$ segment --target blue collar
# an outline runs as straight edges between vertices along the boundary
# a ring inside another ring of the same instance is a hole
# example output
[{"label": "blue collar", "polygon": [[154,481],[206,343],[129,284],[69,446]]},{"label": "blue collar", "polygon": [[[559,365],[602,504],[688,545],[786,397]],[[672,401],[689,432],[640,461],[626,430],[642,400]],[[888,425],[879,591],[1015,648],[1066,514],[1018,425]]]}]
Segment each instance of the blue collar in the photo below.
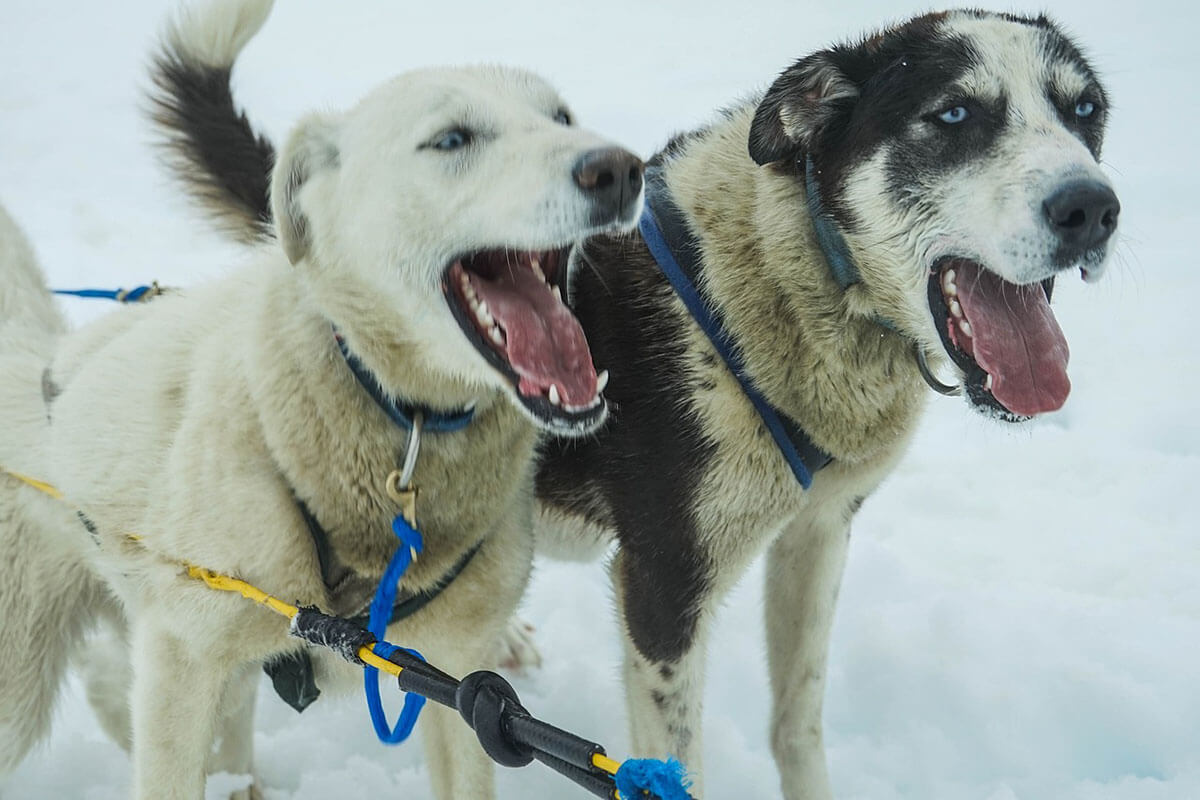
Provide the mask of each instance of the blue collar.
[{"label": "blue collar", "polygon": [[658,166],[646,170],[646,206],[639,223],[640,232],[652,255],[680,298],[719,354],[758,413],[799,483],[806,489],[811,487],[813,473],[832,461],[832,457],[814,444],[806,432],[792,420],[772,406],[753,384],[734,340],[715,311],[711,310],[694,283],[700,267],[700,254],[695,238],[689,230],[682,213],[671,197]]},{"label": "blue collar", "polygon": [[418,411],[423,414],[423,432],[446,433],[460,431],[470,424],[474,415],[474,405],[461,410],[448,412],[435,411],[429,408],[402,403],[391,397],[386,393],[373,373],[350,351],[343,338],[335,329],[334,334],[340,351],[350,369],[360,384],[377,404],[395,424],[407,430],[411,430],[413,426],[413,418]]}]

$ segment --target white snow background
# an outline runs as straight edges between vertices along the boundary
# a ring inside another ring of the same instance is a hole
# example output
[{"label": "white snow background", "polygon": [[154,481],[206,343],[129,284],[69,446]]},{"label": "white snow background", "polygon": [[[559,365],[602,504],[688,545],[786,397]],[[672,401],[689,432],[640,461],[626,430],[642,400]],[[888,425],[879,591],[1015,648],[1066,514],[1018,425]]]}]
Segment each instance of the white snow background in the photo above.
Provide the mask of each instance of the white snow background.
[{"label": "white snow background", "polygon": [[[961,401],[934,398],[909,455],[858,515],[834,632],[825,718],[828,756],[838,797],[871,800],[1181,800],[1200,797],[1200,532],[1191,512],[1200,464],[1196,344],[1190,330],[1200,279],[1192,237],[1197,236],[1197,6],[1162,0],[1125,5],[1067,0],[1048,10],[1078,38],[1106,80],[1114,103],[1104,158],[1123,202],[1118,256],[1103,284],[1086,287],[1072,274],[1059,279],[1054,305],[1072,349],[1073,394],[1064,410],[1019,429],[977,419]],[[346,107],[389,75],[416,66],[497,61],[532,67],[558,84],[583,122],[649,156],[673,132],[700,124],[810,51],[927,9],[880,0],[699,2],[326,2],[290,0],[278,7],[235,71],[235,96],[276,140],[307,110]],[[8,2],[0,21],[0,199],[27,230],[55,286],[127,286],[157,278],[167,284],[194,284],[244,263],[244,252],[215,233],[159,165],[144,112],[148,54],[168,10],[166,2]],[[533,713],[605,744],[618,759],[628,752],[617,630],[603,566],[540,563],[523,612],[538,625],[545,667],[515,682]],[[417,742],[393,750],[375,742],[360,696],[324,701],[298,716],[263,686],[259,702],[257,762],[269,799],[431,797]],[[708,798],[779,798],[768,742],[760,564],[729,598],[714,636],[704,713]],[[5,799],[126,797],[130,776],[127,757],[104,738],[74,680],[60,705],[53,735],[0,788]],[[499,775],[500,796],[532,799],[582,797],[582,792],[537,765]],[[121,310],[74,300],[65,305],[75,321]],[[210,780],[209,798],[223,797],[237,778]]]}]

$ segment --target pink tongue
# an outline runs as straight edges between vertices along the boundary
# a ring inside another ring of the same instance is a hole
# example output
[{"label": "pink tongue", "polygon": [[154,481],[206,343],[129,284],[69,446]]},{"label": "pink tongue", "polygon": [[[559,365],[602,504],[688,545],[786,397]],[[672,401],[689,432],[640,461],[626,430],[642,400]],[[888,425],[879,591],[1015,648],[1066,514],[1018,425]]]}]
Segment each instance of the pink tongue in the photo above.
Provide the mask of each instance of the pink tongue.
[{"label": "pink tongue", "polygon": [[563,405],[583,406],[591,403],[597,394],[597,378],[586,339],[579,323],[566,306],[555,297],[550,288],[527,267],[507,266],[493,281],[469,273],[471,284],[477,296],[486,302],[490,312],[505,334],[506,344],[503,349],[509,363],[520,378],[519,392],[527,396],[547,395],[551,384],[556,385]]},{"label": "pink tongue", "polygon": [[1060,408],[1069,394],[1070,382],[1066,372],[1069,355],[1067,342],[1049,306],[1043,287],[1039,284],[1020,286],[1002,281],[999,277],[971,262],[959,261],[953,264],[959,301],[972,330],[972,338],[957,335],[958,342],[969,342],[976,362],[993,378],[992,394],[1000,403],[1016,414],[1030,416]]}]

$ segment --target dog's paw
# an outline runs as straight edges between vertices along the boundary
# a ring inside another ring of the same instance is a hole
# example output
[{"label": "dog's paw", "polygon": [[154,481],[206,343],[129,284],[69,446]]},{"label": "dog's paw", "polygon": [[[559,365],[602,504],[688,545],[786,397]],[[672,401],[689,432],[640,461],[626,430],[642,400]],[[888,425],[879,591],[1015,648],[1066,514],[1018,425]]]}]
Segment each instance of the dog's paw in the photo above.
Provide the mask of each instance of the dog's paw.
[{"label": "dog's paw", "polygon": [[229,797],[229,800],[263,800],[264,796],[257,783],[251,783],[250,785],[242,789],[232,792]]},{"label": "dog's paw", "polygon": [[494,662],[504,669],[521,673],[542,667],[542,658],[534,640],[536,629],[530,624],[518,618],[512,618],[508,622],[504,631],[496,638],[495,647]]}]

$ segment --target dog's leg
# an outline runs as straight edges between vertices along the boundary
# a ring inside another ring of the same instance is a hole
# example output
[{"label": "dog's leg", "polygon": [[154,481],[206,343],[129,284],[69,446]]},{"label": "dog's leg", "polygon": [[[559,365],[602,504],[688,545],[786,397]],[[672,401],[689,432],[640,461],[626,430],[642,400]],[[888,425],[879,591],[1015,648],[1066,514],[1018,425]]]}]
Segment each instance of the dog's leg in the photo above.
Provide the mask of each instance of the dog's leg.
[{"label": "dog's leg", "polygon": [[[620,612],[626,624],[624,678],[635,755],[652,758],[675,757],[685,765],[693,782],[693,794],[700,796],[702,737],[701,715],[706,651],[706,621],[717,601],[715,594],[707,590],[684,598],[657,593],[655,583],[635,577],[641,571],[628,565],[628,553],[619,552],[612,565]],[[660,570],[669,566],[660,564],[660,569],[647,571],[649,575],[665,574]]]},{"label": "dog's leg", "polygon": [[204,796],[206,762],[213,742],[216,721],[230,669],[214,653],[211,657],[189,648],[171,632],[146,620],[137,620],[133,630],[133,655],[134,677],[132,696],[133,734],[134,797],[138,800],[198,800]]},{"label": "dog's leg", "polygon": [[[105,593],[86,567],[68,549],[56,547],[25,504],[31,491],[0,477],[0,612],[0,774],[14,768],[49,731],[54,706],[67,663],[65,655],[71,651],[91,622],[93,608],[105,598]],[[64,527],[78,525],[66,516],[61,523]],[[69,528],[71,533],[86,538],[86,533]]]},{"label": "dog's leg", "polygon": [[105,614],[99,629],[75,655],[73,665],[84,680],[88,700],[104,731],[125,750],[131,750],[132,732],[129,705],[132,676],[128,624],[119,609],[113,608],[111,614]]},{"label": "dog's leg", "polygon": [[[224,772],[236,775],[253,775],[253,741],[254,709],[261,668],[259,664],[250,664],[242,667],[232,676],[226,688],[222,704],[222,713],[217,726],[217,747],[211,756],[207,770],[209,774]],[[233,793],[229,800],[257,800],[262,794],[253,781],[248,788]]]},{"label": "dog's leg", "polygon": [[848,547],[849,514],[840,508],[806,516],[789,527],[770,549],[766,569],[766,623],[773,704],[771,740],[786,800],[829,800],[832,795],[823,746],[822,713],[829,640],[836,601]]}]

